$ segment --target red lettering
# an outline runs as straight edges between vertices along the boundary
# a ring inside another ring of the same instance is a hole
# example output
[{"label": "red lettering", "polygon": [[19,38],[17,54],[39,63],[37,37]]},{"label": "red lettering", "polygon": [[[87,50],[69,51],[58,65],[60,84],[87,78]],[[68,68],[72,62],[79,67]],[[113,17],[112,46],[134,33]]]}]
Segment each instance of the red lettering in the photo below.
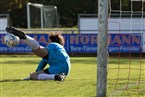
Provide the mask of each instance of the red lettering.
[{"label": "red lettering", "polygon": [[97,35],[91,35],[91,44],[97,44]]},{"label": "red lettering", "polygon": [[89,43],[89,39],[88,35],[83,35],[82,37],[81,35],[80,42],[83,44],[88,44]]},{"label": "red lettering", "polygon": [[120,36],[115,36],[113,40],[112,39],[112,44],[116,44],[116,42],[119,46],[121,43]]},{"label": "red lettering", "polygon": [[71,35],[70,38],[70,44],[79,44],[79,35]]},{"label": "red lettering", "polygon": [[1,37],[2,41],[1,41],[3,45],[4,43],[4,39],[5,35],[2,35]]},{"label": "red lettering", "polygon": [[131,39],[130,36],[128,37],[125,35],[123,35],[122,38],[122,44],[126,44],[124,43],[130,44]]},{"label": "red lettering", "polygon": [[140,44],[140,38],[139,38],[136,36],[132,36],[132,44],[136,44],[134,43]]},{"label": "red lettering", "polygon": [[40,43],[48,44],[47,43],[48,41],[46,39],[44,35],[41,35],[38,41]]}]

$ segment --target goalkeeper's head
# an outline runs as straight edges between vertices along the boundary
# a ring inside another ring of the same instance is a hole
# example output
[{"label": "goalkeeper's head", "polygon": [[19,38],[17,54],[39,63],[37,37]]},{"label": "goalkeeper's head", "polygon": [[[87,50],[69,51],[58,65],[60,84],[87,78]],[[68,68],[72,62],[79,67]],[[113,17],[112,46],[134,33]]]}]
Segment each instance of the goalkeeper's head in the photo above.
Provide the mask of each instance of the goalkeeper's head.
[{"label": "goalkeeper's head", "polygon": [[64,39],[62,35],[60,34],[62,33],[54,32],[49,35],[49,40],[50,38],[51,42],[55,42],[61,44],[63,47],[64,45]]}]

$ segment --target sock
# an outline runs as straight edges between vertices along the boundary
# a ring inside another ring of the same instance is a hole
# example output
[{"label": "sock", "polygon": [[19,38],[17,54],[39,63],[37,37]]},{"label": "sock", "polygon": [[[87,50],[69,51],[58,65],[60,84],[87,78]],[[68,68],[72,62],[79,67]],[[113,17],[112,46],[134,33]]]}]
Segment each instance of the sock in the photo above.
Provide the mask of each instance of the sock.
[{"label": "sock", "polygon": [[55,75],[56,74],[48,74],[42,73],[44,74],[39,74],[38,76],[38,80],[54,80],[55,78],[54,79]]},{"label": "sock", "polygon": [[27,45],[31,47],[32,50],[35,50],[39,48],[40,46],[38,42],[33,38],[29,36],[27,36],[27,37],[24,41]]}]

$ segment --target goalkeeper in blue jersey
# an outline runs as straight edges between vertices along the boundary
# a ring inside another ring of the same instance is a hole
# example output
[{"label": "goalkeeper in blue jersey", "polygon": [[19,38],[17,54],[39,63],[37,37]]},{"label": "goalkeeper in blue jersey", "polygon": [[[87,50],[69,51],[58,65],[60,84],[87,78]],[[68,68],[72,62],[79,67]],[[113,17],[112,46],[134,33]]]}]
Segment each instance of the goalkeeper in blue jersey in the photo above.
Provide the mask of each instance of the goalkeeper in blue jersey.
[{"label": "goalkeeper in blue jersey", "polygon": [[[27,35],[23,32],[13,27],[7,27],[6,30],[9,33],[13,34],[17,36],[21,39],[23,39],[26,44],[31,47],[32,51],[38,56],[42,58],[42,59],[39,64],[35,72],[34,72],[29,75],[31,76],[25,79],[38,80],[54,80],[63,81],[68,74],[69,74],[71,66],[70,61],[70,60],[69,56],[64,48],[64,40],[63,36],[59,33],[51,33],[49,36],[49,38],[48,45],[45,47],[40,46],[38,42],[33,38]],[[46,69],[44,69],[47,64],[49,64],[49,67]]]}]

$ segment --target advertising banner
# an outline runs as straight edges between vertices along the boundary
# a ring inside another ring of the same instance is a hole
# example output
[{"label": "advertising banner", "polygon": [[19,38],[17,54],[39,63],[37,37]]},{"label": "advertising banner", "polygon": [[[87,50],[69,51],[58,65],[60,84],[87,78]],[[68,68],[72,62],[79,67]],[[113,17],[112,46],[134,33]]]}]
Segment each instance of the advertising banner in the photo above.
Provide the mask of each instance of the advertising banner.
[{"label": "advertising banner", "polygon": [[[21,40],[19,44],[15,47],[11,48],[7,47],[4,43],[4,38],[5,34],[0,34],[0,52],[5,53],[27,53],[32,52],[31,48],[27,45],[25,44],[23,40]],[[47,45],[48,38],[48,34],[27,34],[30,36],[34,38],[38,41],[40,45],[45,46]]]},{"label": "advertising banner", "polygon": [[[127,52],[137,53],[142,52],[142,48],[141,47],[143,46],[142,39],[143,38],[140,33],[134,33],[132,34],[112,34],[108,35],[108,42],[109,46],[108,47],[108,51],[111,53],[119,53],[117,52],[124,53],[129,53]],[[97,34],[63,34],[65,41],[65,46],[64,46],[67,52],[72,53],[97,53]],[[32,52],[31,48],[27,45],[25,44],[23,40],[21,40],[19,44],[15,47],[14,48],[10,48],[5,45],[3,40],[5,35],[6,34],[0,34],[0,53],[27,53]],[[26,34],[34,38],[38,41],[40,45],[44,46],[44,47],[48,45],[49,35],[47,34]]]},{"label": "advertising banner", "polygon": [[115,53],[119,52],[124,53],[130,53],[128,52],[137,53],[142,52],[142,47],[141,49],[142,44],[141,35],[140,33],[134,33],[130,34],[110,34],[109,41],[109,49],[108,47],[109,52]]},{"label": "advertising banner", "polygon": [[[117,52],[126,53],[131,52],[136,53],[141,51],[142,50],[141,47],[142,44],[141,35],[140,33],[135,33],[131,34],[110,34],[108,37],[108,51],[111,53],[119,53]],[[97,34],[82,34],[78,35],[76,34],[72,34],[70,35],[69,35],[68,39],[67,39],[69,43],[68,42],[69,46],[69,47],[68,51],[71,52],[79,52],[96,53],[97,51]]]},{"label": "advertising banner", "polygon": [[79,53],[83,52],[87,52],[85,53],[91,52],[89,53],[95,52],[96,54],[97,50],[97,34],[71,34],[67,36],[69,37],[68,38],[67,41],[69,46],[68,51],[71,52],[81,52]]}]

